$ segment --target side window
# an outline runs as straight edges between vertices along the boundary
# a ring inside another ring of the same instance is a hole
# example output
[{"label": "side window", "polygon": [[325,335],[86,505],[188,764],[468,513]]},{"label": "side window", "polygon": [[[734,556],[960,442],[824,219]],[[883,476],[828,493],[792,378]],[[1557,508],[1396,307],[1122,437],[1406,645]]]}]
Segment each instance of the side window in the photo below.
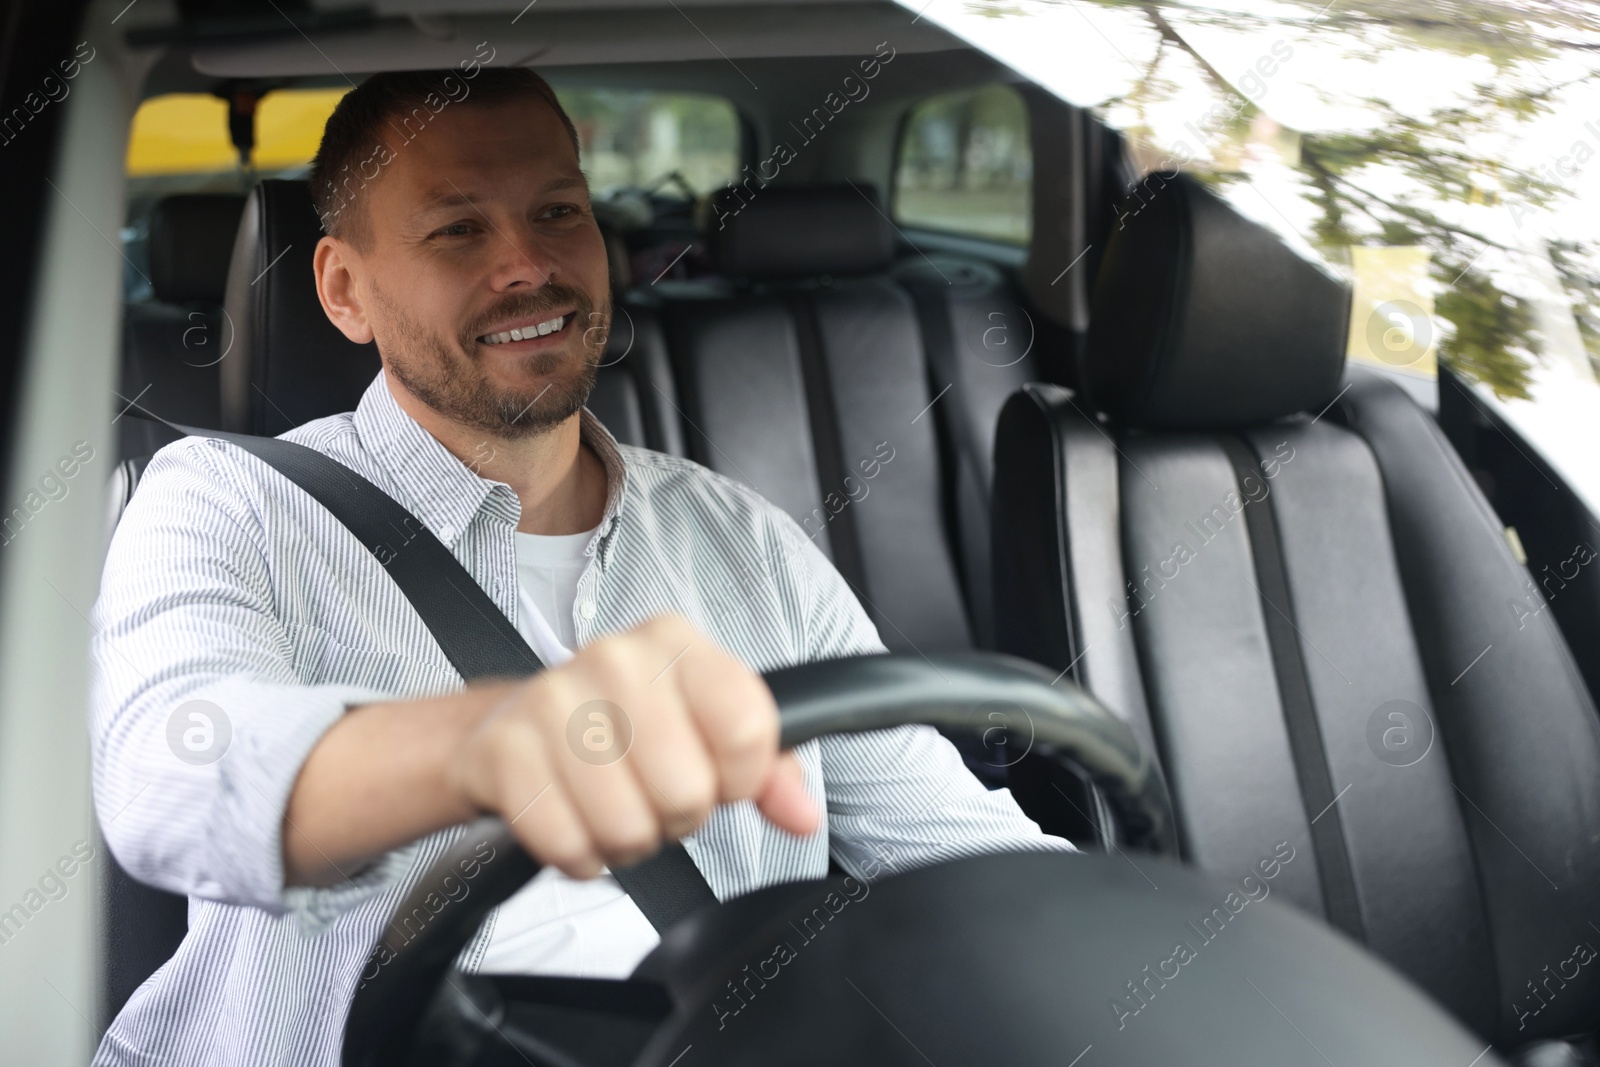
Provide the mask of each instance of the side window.
[{"label": "side window", "polygon": [[740,130],[736,111],[726,99],[706,94],[582,88],[557,88],[557,95],[579,132],[583,168],[597,197],[622,189],[635,189],[688,201],[725,185],[740,176]]},{"label": "side window", "polygon": [[913,226],[1024,245],[1031,237],[1031,153],[1025,104],[1015,90],[1003,84],[926,98],[914,107],[903,127],[895,171],[892,213],[897,221]]}]

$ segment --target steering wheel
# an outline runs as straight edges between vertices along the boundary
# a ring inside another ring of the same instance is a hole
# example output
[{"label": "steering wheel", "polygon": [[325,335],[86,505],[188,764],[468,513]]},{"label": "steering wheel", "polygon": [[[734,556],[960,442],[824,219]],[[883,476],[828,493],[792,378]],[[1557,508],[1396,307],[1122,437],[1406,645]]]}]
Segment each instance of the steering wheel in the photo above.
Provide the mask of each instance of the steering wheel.
[{"label": "steering wheel", "polygon": [[[1100,1067],[1180,1060],[1192,1064],[1326,1064],[1377,1061],[1448,1067],[1500,1061],[1398,975],[1327,927],[1271,900],[1268,858],[1231,885],[1177,864],[1173,816],[1164,779],[1126,724],[1077,687],[1017,658],[973,653],[936,656],[874,655],[782,668],[764,676],[779,705],[784,749],[824,735],[920,723],[985,733],[1003,718],[1009,739],[1083,773],[1105,793],[1126,848],[1142,854],[1000,853],[966,858],[872,881],[841,877],[775,886],[700,909],[667,932],[626,981],[463,974],[452,963],[486,916],[540,870],[499,819],[480,819],[426,874],[403,902],[368,962],[346,1023],[345,1067],[529,1064],[539,1067],[681,1067],[739,1063],[1032,1063]],[[1262,855],[1291,864],[1270,844]]]}]

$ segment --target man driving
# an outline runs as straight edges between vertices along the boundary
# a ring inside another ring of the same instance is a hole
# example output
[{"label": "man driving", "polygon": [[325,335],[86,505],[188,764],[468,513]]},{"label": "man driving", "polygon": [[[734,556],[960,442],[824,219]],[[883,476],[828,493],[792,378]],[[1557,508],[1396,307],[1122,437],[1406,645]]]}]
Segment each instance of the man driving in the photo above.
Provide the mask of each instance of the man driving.
[{"label": "man driving", "polygon": [[[988,851],[1072,848],[1040,832],[1005,790],[985,790],[936,730],[917,726],[823,739],[780,754],[776,706],[757,671],[884,649],[845,581],[790,518],[751,490],[687,460],[618,444],[585,407],[612,316],[606,254],[580,166],[578,135],[547,84],[527,69],[481,69],[466,95],[441,90],[451,71],[376,74],[344,97],[328,122],[309,182],[326,233],[314,251],[315,286],[327,316],[353,343],[375,341],[383,368],[352,413],[316,420],[283,436],[340,461],[391,495],[449,549],[549,667],[533,677],[466,686],[376,556],[309,495],[234,443],[187,437],[154,456],[112,539],[94,617],[93,748],[96,810],[110,848],[135,878],[190,896],[189,932],[175,956],[135,993],[103,1038],[95,1063],[336,1064],[346,1013],[369,954],[405,892],[475,816],[498,814],[544,870],[486,921],[458,963],[466,970],[625,977],[659,940],[655,929],[611,874],[679,839],[718,899],[828,873],[829,858],[862,879]],[[617,710],[596,723],[632,734],[626,749],[599,761],[569,740],[574,716],[597,701]],[[194,722],[206,729],[200,754],[176,741]]]}]

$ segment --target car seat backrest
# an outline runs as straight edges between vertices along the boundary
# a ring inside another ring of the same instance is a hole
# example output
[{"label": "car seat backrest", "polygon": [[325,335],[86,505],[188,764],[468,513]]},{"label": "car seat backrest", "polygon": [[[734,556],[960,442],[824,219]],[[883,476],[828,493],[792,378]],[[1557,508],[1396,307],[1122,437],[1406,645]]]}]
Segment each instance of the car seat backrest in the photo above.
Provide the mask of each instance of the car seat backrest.
[{"label": "car seat backrest", "polygon": [[[177,422],[207,426],[219,424],[219,365],[228,349],[231,332],[222,314],[223,284],[244,196],[232,194],[186,194],[163,197],[150,210],[147,261],[152,300],[129,304],[125,313],[119,393],[125,398],[119,409],[132,400]],[[161,426],[135,418],[117,418],[120,457],[146,455],[175,436]]]},{"label": "car seat backrest", "polygon": [[869,187],[848,185],[723,191],[711,201],[710,246],[718,271],[741,286],[735,294],[668,301],[663,308],[693,459],[750,485],[788,512],[849,580],[889,648],[930,650],[969,647],[972,641],[954,549],[945,517],[940,446],[915,303],[886,273],[894,253],[893,231]]},{"label": "car seat backrest", "polygon": [[312,272],[313,252],[323,232],[304,181],[265,180],[250,192],[237,232],[227,281],[225,306],[236,332],[234,351],[224,367],[222,399],[225,430],[275,435],[316,418],[351,410],[381,366],[375,343],[359,345],[348,340],[327,318],[318,300]]},{"label": "car seat backrest", "polygon": [[908,255],[891,267],[891,276],[913,299],[928,369],[930,394],[936,398],[925,418],[935,421],[946,466],[947,510],[951,516],[975,642],[981,649],[994,647],[989,504],[993,481],[994,432],[1006,397],[1026,383],[1044,377],[1045,352],[1066,354],[1072,339],[1046,318],[1031,313],[1019,302],[1012,284],[994,264],[960,256],[932,252]]},{"label": "car seat backrest", "polygon": [[164,303],[218,305],[223,301],[227,268],[245,196],[233,193],[181,194],[164,197],[155,204],[150,215],[147,256],[154,297]]},{"label": "car seat backrest", "polygon": [[[323,233],[304,181],[265,180],[250,193],[239,224],[228,275],[225,306],[235,330],[234,350],[223,364],[221,398],[224,429],[275,436],[312,419],[353,410],[381,366],[376,345],[351,343],[327,318],[316,295],[312,266],[313,252]],[[667,380],[657,332],[646,309],[632,309],[629,315],[618,313],[589,405],[621,442],[670,449],[672,441],[654,435],[666,421],[664,414],[644,409],[663,402],[652,382]]]},{"label": "car seat backrest", "polygon": [[711,200],[707,229],[709,252],[720,273],[732,279],[795,279],[882,273],[895,257],[895,233],[877,203],[874,187],[849,182],[838,184],[749,189],[748,185],[718,191]]},{"label": "car seat backrest", "polygon": [[1502,1049],[1592,1031],[1600,1010],[1600,967],[1583,966],[1600,940],[1589,923],[1600,908],[1600,718],[1551,615],[1521,616],[1507,602],[1537,596],[1478,489],[1429,417],[1381,375],[1343,365],[1349,291],[1185,175],[1130,201],[1096,280],[1083,393],[1032,385],[1006,402],[997,439],[994,525],[999,646],[1071,674],[1123,715],[1158,753],[1171,783],[1186,858],[1237,879],[1281,847],[1294,853],[1271,888],[1370,946]]}]

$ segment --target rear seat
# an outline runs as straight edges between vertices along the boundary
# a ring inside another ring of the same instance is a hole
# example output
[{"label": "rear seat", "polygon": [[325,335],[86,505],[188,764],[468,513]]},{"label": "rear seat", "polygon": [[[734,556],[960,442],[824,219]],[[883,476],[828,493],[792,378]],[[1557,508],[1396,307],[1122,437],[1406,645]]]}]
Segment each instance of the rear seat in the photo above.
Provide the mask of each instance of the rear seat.
[{"label": "rear seat", "polygon": [[977,647],[995,648],[992,591],[989,504],[992,492],[995,427],[1006,399],[1026,382],[1048,377],[1043,356],[1051,350],[1064,356],[1072,346],[1065,332],[1045,319],[1032,317],[1015,297],[1010,283],[996,266],[968,258],[936,253],[906,257],[891,267],[891,277],[913,297],[928,367],[930,390],[940,398],[928,416],[937,420],[946,475],[946,512],[957,541],[964,588]]},{"label": "rear seat", "polygon": [[[993,427],[1005,395],[1034,376],[1033,327],[994,267],[955,257],[921,258],[893,267],[894,230],[872,201],[847,186],[765,190],[713,234],[713,254],[732,285],[669,286],[619,297],[605,360],[589,405],[621,441],[692,457],[759,490],[796,518],[856,589],[890,649],[948,651],[987,643],[987,511]],[[145,405],[174,420],[271,435],[321,416],[352,410],[380,364],[374,346],[352,344],[325,317],[308,278],[320,227],[303,181],[268,180],[250,193],[239,221],[227,279],[225,310],[231,328],[214,410],[165,405],[151,389]]]},{"label": "rear seat", "polygon": [[[167,196],[155,204],[149,222],[148,269],[155,300],[127,306],[124,328],[120,393],[124,397],[179,423],[209,427],[219,426],[219,366],[230,340],[221,305],[233,238],[245,199],[242,195],[198,194]],[[129,417],[118,419],[119,458],[147,455],[177,436],[154,422]]]},{"label": "rear seat", "polygon": [[864,187],[765,188],[745,203],[725,191],[712,210],[725,223],[710,234],[713,260],[735,287],[730,293],[666,299],[661,312],[685,418],[688,455],[713,469],[747,483],[790,513],[851,583],[890,649],[925,652],[969,648],[987,627],[987,585],[987,498],[993,425],[1006,395],[1030,378],[1034,360],[1024,340],[1001,357],[982,348],[993,311],[1027,331],[997,272],[981,264],[946,256],[889,274],[895,253],[895,231]]},{"label": "rear seat", "polygon": [[[992,479],[993,430],[1004,398],[1038,373],[1035,326],[995,267],[971,259],[917,254],[895,264],[895,232],[866,187],[767,188],[746,204],[726,190],[712,215],[725,220],[709,242],[725,283],[662,286],[619,296],[606,356],[589,406],[621,441],[686,455],[756,488],[792,515],[851,583],[889,649],[926,652],[992,646],[987,509]],[[151,389],[140,403],[175,421],[273,436],[317,417],[352,410],[380,365],[374,345],[353,345],[325,317],[310,281],[312,252],[322,232],[304,182],[269,179],[250,192],[239,219],[225,286],[225,329],[208,319],[228,358],[197,369],[154,343],[135,345],[194,373],[182,388]],[[181,196],[161,205],[152,248],[161,291],[174,299],[204,296],[200,283],[218,273],[217,235],[237,207],[225,198]],[[143,451],[131,448],[114,492],[124,502],[142,469]],[[170,432],[129,418],[135,443],[164,444]],[[144,380],[130,372],[127,397],[138,396]]]}]

